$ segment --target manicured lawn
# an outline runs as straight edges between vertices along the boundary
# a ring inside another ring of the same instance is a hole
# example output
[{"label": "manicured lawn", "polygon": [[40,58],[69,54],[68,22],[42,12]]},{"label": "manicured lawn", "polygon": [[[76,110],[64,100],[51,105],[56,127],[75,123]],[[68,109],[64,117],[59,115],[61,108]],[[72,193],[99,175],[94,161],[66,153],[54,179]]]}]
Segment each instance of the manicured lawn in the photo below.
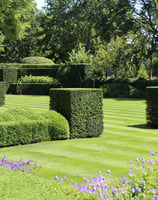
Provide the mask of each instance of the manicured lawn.
[{"label": "manicured lawn", "polygon": [[[80,139],[59,141],[45,142],[34,144],[5,148],[0,149],[0,156],[6,155],[9,160],[18,160],[21,158],[24,160],[33,159],[37,161],[42,167],[38,174],[42,178],[49,180],[54,180],[55,175],[62,176],[67,176],[71,180],[80,182],[84,176],[88,177],[95,176],[98,169],[104,174],[108,168],[111,170],[113,177],[120,177],[124,174],[128,174],[129,162],[131,160],[135,160],[136,157],[148,156],[150,149],[158,153],[158,129],[153,130],[146,127],[145,110],[146,105],[144,100],[132,99],[104,99],[104,131],[100,138],[96,138]],[[16,96],[6,95],[6,106],[28,106],[38,111],[47,110],[49,109],[49,96]]]}]

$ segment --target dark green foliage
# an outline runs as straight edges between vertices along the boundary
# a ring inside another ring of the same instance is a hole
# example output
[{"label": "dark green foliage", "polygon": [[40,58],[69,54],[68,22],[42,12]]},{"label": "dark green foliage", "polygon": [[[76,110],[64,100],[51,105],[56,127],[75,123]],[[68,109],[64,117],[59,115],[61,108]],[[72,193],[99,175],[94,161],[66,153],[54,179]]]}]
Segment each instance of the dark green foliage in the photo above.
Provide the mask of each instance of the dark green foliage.
[{"label": "dark green foliage", "polygon": [[18,82],[17,81],[17,68],[7,67],[3,67],[3,65],[1,65],[0,68],[0,75],[1,73],[0,78],[0,80],[5,82],[5,91],[6,93],[8,89],[10,85],[10,84]]},{"label": "dark green foliage", "polygon": [[61,65],[58,69],[56,77],[59,79],[62,85],[62,87],[67,88],[81,88],[86,86],[87,87],[88,85],[87,80],[88,82],[89,75],[91,68],[91,66],[84,64],[68,64],[64,65]]},{"label": "dark green foliage", "polygon": [[116,98],[120,97],[124,98],[125,97],[129,97],[129,85],[124,83],[114,83],[112,84],[106,84],[101,87],[103,90],[103,94],[104,98]]},{"label": "dark green foliage", "polygon": [[59,88],[60,86],[60,84],[47,84],[43,83],[33,84],[25,83],[27,84],[20,83],[18,84],[14,84],[16,85],[12,86],[12,90],[11,88],[9,92],[8,90],[9,93],[16,94],[23,94],[38,95],[49,95],[49,92],[50,88]]},{"label": "dark green foliage", "polygon": [[[58,79],[61,84],[62,87],[66,87],[67,88],[72,87],[70,88],[81,87],[90,87],[90,79],[91,66],[84,64],[68,64],[54,65],[50,65],[26,64],[12,65],[17,67],[17,69],[16,76],[14,74],[14,79],[11,79],[9,82],[14,84],[15,83],[17,82],[17,77],[20,78],[23,76],[31,76],[29,75],[36,76],[47,76],[52,77],[56,79]],[[8,69],[10,74],[13,69],[14,71],[16,68],[14,70],[13,68],[11,64],[2,64],[4,65],[0,65],[0,69],[2,67],[7,71]],[[3,79],[0,74],[0,78],[3,80]]]},{"label": "dark green foliage", "polygon": [[0,110],[0,145],[1,147],[21,144],[26,144],[44,141],[63,139],[68,139],[69,137],[69,127],[68,123],[65,118],[58,113],[54,111],[50,111],[39,113],[33,111],[33,110],[21,108],[12,108],[6,109],[4,108]]},{"label": "dark green foliage", "polygon": [[45,65],[47,66],[39,65],[23,65],[23,67],[19,68],[18,71],[18,78],[21,78],[21,76],[30,76],[28,75],[37,76],[48,76],[56,78],[55,77],[57,72],[58,66],[59,65]]},{"label": "dark green foliage", "polygon": [[148,80],[141,78],[135,78],[131,79],[109,79],[106,81],[104,83],[101,87],[103,90],[103,96],[106,98],[114,98],[121,97],[130,98],[128,97],[135,98],[145,98],[145,88],[148,86],[158,86],[158,80]]},{"label": "dark green foliage", "polygon": [[21,78],[15,86],[12,86],[8,92],[13,94],[24,94],[41,95],[49,95],[49,92],[50,88],[59,88],[60,86],[60,85],[59,81],[54,78],[46,76],[31,76],[31,75],[29,76],[21,77]]},{"label": "dark green foliage", "polygon": [[79,138],[92,137],[96,137],[102,134],[103,128],[103,107],[102,103],[103,95],[101,90],[99,89],[80,89],[76,88],[78,89],[51,89],[50,92],[50,109],[53,109],[65,116],[68,121],[69,121],[70,129],[70,138]]},{"label": "dark green foliage", "polygon": [[0,82],[0,106],[3,106],[5,103],[5,83],[4,82]]},{"label": "dark green foliage", "polygon": [[154,87],[147,87],[146,90],[146,102],[147,106],[146,111],[146,116],[148,125],[153,128],[158,128],[158,85],[156,88],[156,86]]},{"label": "dark green foliage", "polygon": [[53,61],[49,59],[44,57],[35,56],[33,57],[26,57],[22,59],[22,63],[31,64],[38,64],[51,65],[55,63]]}]

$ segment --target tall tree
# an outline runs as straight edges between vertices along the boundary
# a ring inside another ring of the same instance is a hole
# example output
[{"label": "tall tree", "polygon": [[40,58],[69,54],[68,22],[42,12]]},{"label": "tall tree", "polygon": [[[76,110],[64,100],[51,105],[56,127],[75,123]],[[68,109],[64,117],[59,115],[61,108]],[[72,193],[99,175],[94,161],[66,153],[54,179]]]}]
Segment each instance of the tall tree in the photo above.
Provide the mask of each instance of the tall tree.
[{"label": "tall tree", "polygon": [[68,59],[68,52],[75,48],[80,43],[84,44],[87,51],[92,50],[94,41],[100,36],[104,41],[109,41],[113,36],[122,35],[126,33],[128,29],[131,29],[132,22],[128,15],[131,15],[131,6],[128,0],[124,0],[122,3],[122,0],[104,0],[100,1],[96,0],[47,0],[47,7],[45,11],[46,15],[43,17],[42,28],[44,29],[45,37],[43,40],[43,51],[48,51],[48,56],[52,57],[56,55],[63,60]]},{"label": "tall tree", "polygon": [[1,37],[0,44],[1,48],[2,46],[2,37],[4,37],[4,36],[11,39],[21,39],[25,34],[26,29],[30,26],[28,19],[30,12],[32,12],[32,9],[35,9],[35,4],[34,0],[11,0],[1,0],[0,3],[0,39]]},{"label": "tall tree", "polygon": [[[158,49],[157,50],[158,44],[158,1],[156,0],[136,0],[132,2],[136,5],[135,8],[135,12],[134,19],[137,24],[137,32],[139,29],[139,31],[145,38],[144,42],[146,43],[146,47],[147,51],[146,55],[146,59],[150,59],[150,79],[152,79],[153,75],[153,70],[154,72],[153,65],[153,56],[154,54]],[[142,39],[142,36],[141,37]]]}]

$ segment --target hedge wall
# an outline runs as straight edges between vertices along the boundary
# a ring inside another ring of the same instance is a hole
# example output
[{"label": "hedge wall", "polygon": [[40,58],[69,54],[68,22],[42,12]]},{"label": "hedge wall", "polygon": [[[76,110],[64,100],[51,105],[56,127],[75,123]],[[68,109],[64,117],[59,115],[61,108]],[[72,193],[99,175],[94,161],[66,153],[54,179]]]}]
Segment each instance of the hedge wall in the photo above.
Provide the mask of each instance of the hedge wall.
[{"label": "hedge wall", "polygon": [[78,89],[50,89],[50,109],[53,109],[65,116],[69,123],[70,127],[70,138],[78,138],[95,137],[99,136],[102,133],[103,129],[103,97],[102,90],[98,89],[80,89],[76,88]]},{"label": "hedge wall", "polygon": [[5,91],[6,93],[8,89],[10,85],[10,84],[18,82],[17,81],[17,68],[13,68],[8,67],[4,68],[0,68],[0,75],[1,73],[0,78],[0,80],[5,82]]},{"label": "hedge wall", "polygon": [[64,88],[76,88],[91,87],[89,78],[91,70],[91,66],[90,65],[82,64],[64,64],[66,65],[61,65],[58,69],[56,76],[57,80],[58,78]]},{"label": "hedge wall", "polygon": [[55,79],[57,71],[58,67],[58,65],[57,65],[50,67],[45,66],[44,68],[43,64],[41,67],[41,65],[39,66],[30,65],[29,67],[28,65],[26,66],[18,69],[18,78],[22,77],[20,76],[25,76],[25,75],[29,76],[31,74],[33,76],[47,76],[54,77]]},{"label": "hedge wall", "polygon": [[124,98],[145,98],[145,93],[146,87],[151,86],[158,86],[158,80],[148,80],[141,78],[135,78],[131,79],[108,79],[106,82],[105,80],[103,84],[101,87],[103,90],[103,96],[106,98],[115,98],[119,97]]},{"label": "hedge wall", "polygon": [[147,103],[146,112],[146,117],[148,125],[153,128],[158,128],[158,87],[147,87],[146,90],[146,105]]},{"label": "hedge wall", "polygon": [[50,88],[59,88],[61,87],[60,84],[56,85],[51,84],[47,84],[39,83],[37,84],[33,83],[35,84],[31,84],[25,83],[27,84],[14,84],[10,85],[8,92],[8,93],[13,94],[21,94],[36,95],[49,95],[49,92]]},{"label": "hedge wall", "polygon": [[0,82],[0,106],[3,106],[5,103],[5,83],[4,82]]},{"label": "hedge wall", "polygon": [[2,110],[2,112],[0,112],[0,147],[15,145],[22,144],[26,144],[39,142],[43,141],[67,139],[69,138],[69,126],[67,121],[63,116],[58,113],[54,111],[43,112],[40,114],[41,113],[36,113],[32,110],[26,109],[10,108],[7,110]]}]

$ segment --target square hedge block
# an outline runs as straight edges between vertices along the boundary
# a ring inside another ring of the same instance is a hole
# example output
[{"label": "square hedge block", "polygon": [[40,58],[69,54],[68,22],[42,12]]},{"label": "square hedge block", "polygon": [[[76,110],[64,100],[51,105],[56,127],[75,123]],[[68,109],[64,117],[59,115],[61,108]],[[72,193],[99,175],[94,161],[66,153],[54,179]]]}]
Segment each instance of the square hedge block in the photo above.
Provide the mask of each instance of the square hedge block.
[{"label": "square hedge block", "polygon": [[5,83],[4,82],[0,82],[0,106],[3,106],[5,103]]},{"label": "square hedge block", "polygon": [[158,128],[158,86],[150,86],[152,87],[147,87],[146,90],[146,117],[148,125],[152,128]]},{"label": "square hedge block", "polygon": [[58,89],[50,89],[50,109],[51,109],[55,110],[63,115],[68,120],[70,127],[70,138],[77,138],[96,137],[102,134],[103,128],[103,95],[102,90],[98,89],[75,88],[71,89],[67,88],[60,88]]}]

